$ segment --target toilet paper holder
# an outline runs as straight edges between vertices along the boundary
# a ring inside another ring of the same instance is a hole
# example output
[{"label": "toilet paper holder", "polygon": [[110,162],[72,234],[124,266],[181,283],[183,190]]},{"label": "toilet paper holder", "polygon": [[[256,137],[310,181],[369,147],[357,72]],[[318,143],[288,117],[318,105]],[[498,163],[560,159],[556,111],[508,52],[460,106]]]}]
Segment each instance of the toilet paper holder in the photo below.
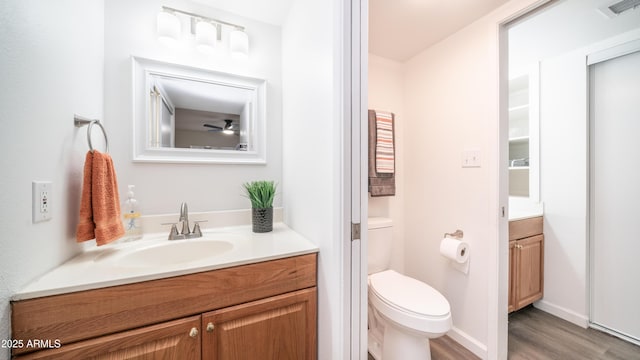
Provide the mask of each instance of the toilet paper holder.
[{"label": "toilet paper holder", "polygon": [[451,233],[445,233],[444,235],[445,239],[447,237],[449,237],[457,239],[462,239],[463,237],[463,231],[458,229],[455,232]]}]

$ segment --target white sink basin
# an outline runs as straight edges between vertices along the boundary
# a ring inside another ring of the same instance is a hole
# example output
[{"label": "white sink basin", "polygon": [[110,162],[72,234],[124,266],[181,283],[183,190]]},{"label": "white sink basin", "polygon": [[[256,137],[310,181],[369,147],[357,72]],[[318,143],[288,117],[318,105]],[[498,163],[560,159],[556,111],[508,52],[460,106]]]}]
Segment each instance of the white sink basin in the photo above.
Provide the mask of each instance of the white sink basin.
[{"label": "white sink basin", "polygon": [[193,262],[207,258],[223,254],[233,249],[233,244],[227,241],[215,240],[200,240],[189,239],[185,240],[176,240],[129,251],[122,255],[117,257],[116,263],[121,266],[132,267],[147,267],[169,265]]}]

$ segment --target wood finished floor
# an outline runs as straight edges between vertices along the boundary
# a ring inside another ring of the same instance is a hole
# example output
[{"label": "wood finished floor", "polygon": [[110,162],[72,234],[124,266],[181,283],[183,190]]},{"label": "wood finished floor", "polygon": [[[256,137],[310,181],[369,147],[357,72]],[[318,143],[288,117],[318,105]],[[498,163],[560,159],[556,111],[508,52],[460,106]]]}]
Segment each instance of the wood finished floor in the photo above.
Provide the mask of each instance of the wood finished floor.
[{"label": "wood finished floor", "polygon": [[[480,358],[446,335],[432,340],[430,340],[432,360],[480,360]],[[375,360],[370,354],[367,360]]]},{"label": "wood finished floor", "polygon": [[509,315],[509,360],[536,360],[540,359],[577,360],[640,360],[640,347],[605,333],[590,328],[585,329],[530,306]]},{"label": "wood finished floor", "polygon": [[[509,315],[509,360],[640,360],[640,347],[594,329],[584,329],[531,306]],[[478,360],[479,358],[458,343],[447,336],[431,340],[431,348],[432,360]],[[369,354],[369,360],[374,360]]]}]

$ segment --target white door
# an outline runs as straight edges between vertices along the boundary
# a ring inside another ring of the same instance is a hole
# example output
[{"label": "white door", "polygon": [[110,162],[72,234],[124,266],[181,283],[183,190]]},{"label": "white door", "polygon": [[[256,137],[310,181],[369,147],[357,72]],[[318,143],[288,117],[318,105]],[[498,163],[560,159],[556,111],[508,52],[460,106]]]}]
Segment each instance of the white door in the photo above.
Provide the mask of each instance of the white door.
[{"label": "white door", "polygon": [[[640,341],[640,248],[640,159],[640,51],[590,65],[590,220],[591,264],[591,320],[592,324],[633,341]],[[580,159],[565,159],[569,161]]]}]

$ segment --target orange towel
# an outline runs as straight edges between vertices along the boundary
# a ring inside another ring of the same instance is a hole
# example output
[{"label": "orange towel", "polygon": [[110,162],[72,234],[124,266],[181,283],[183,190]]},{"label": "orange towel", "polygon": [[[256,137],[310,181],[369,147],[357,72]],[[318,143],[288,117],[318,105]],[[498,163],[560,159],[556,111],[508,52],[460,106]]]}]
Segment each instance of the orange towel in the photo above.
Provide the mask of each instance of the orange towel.
[{"label": "orange towel", "polygon": [[79,222],[77,228],[76,238],[78,242],[86,241],[95,238],[98,246],[104,245],[117,239],[124,235],[124,229],[120,216],[120,205],[117,180],[111,157],[98,151],[87,152],[85,163]]}]

